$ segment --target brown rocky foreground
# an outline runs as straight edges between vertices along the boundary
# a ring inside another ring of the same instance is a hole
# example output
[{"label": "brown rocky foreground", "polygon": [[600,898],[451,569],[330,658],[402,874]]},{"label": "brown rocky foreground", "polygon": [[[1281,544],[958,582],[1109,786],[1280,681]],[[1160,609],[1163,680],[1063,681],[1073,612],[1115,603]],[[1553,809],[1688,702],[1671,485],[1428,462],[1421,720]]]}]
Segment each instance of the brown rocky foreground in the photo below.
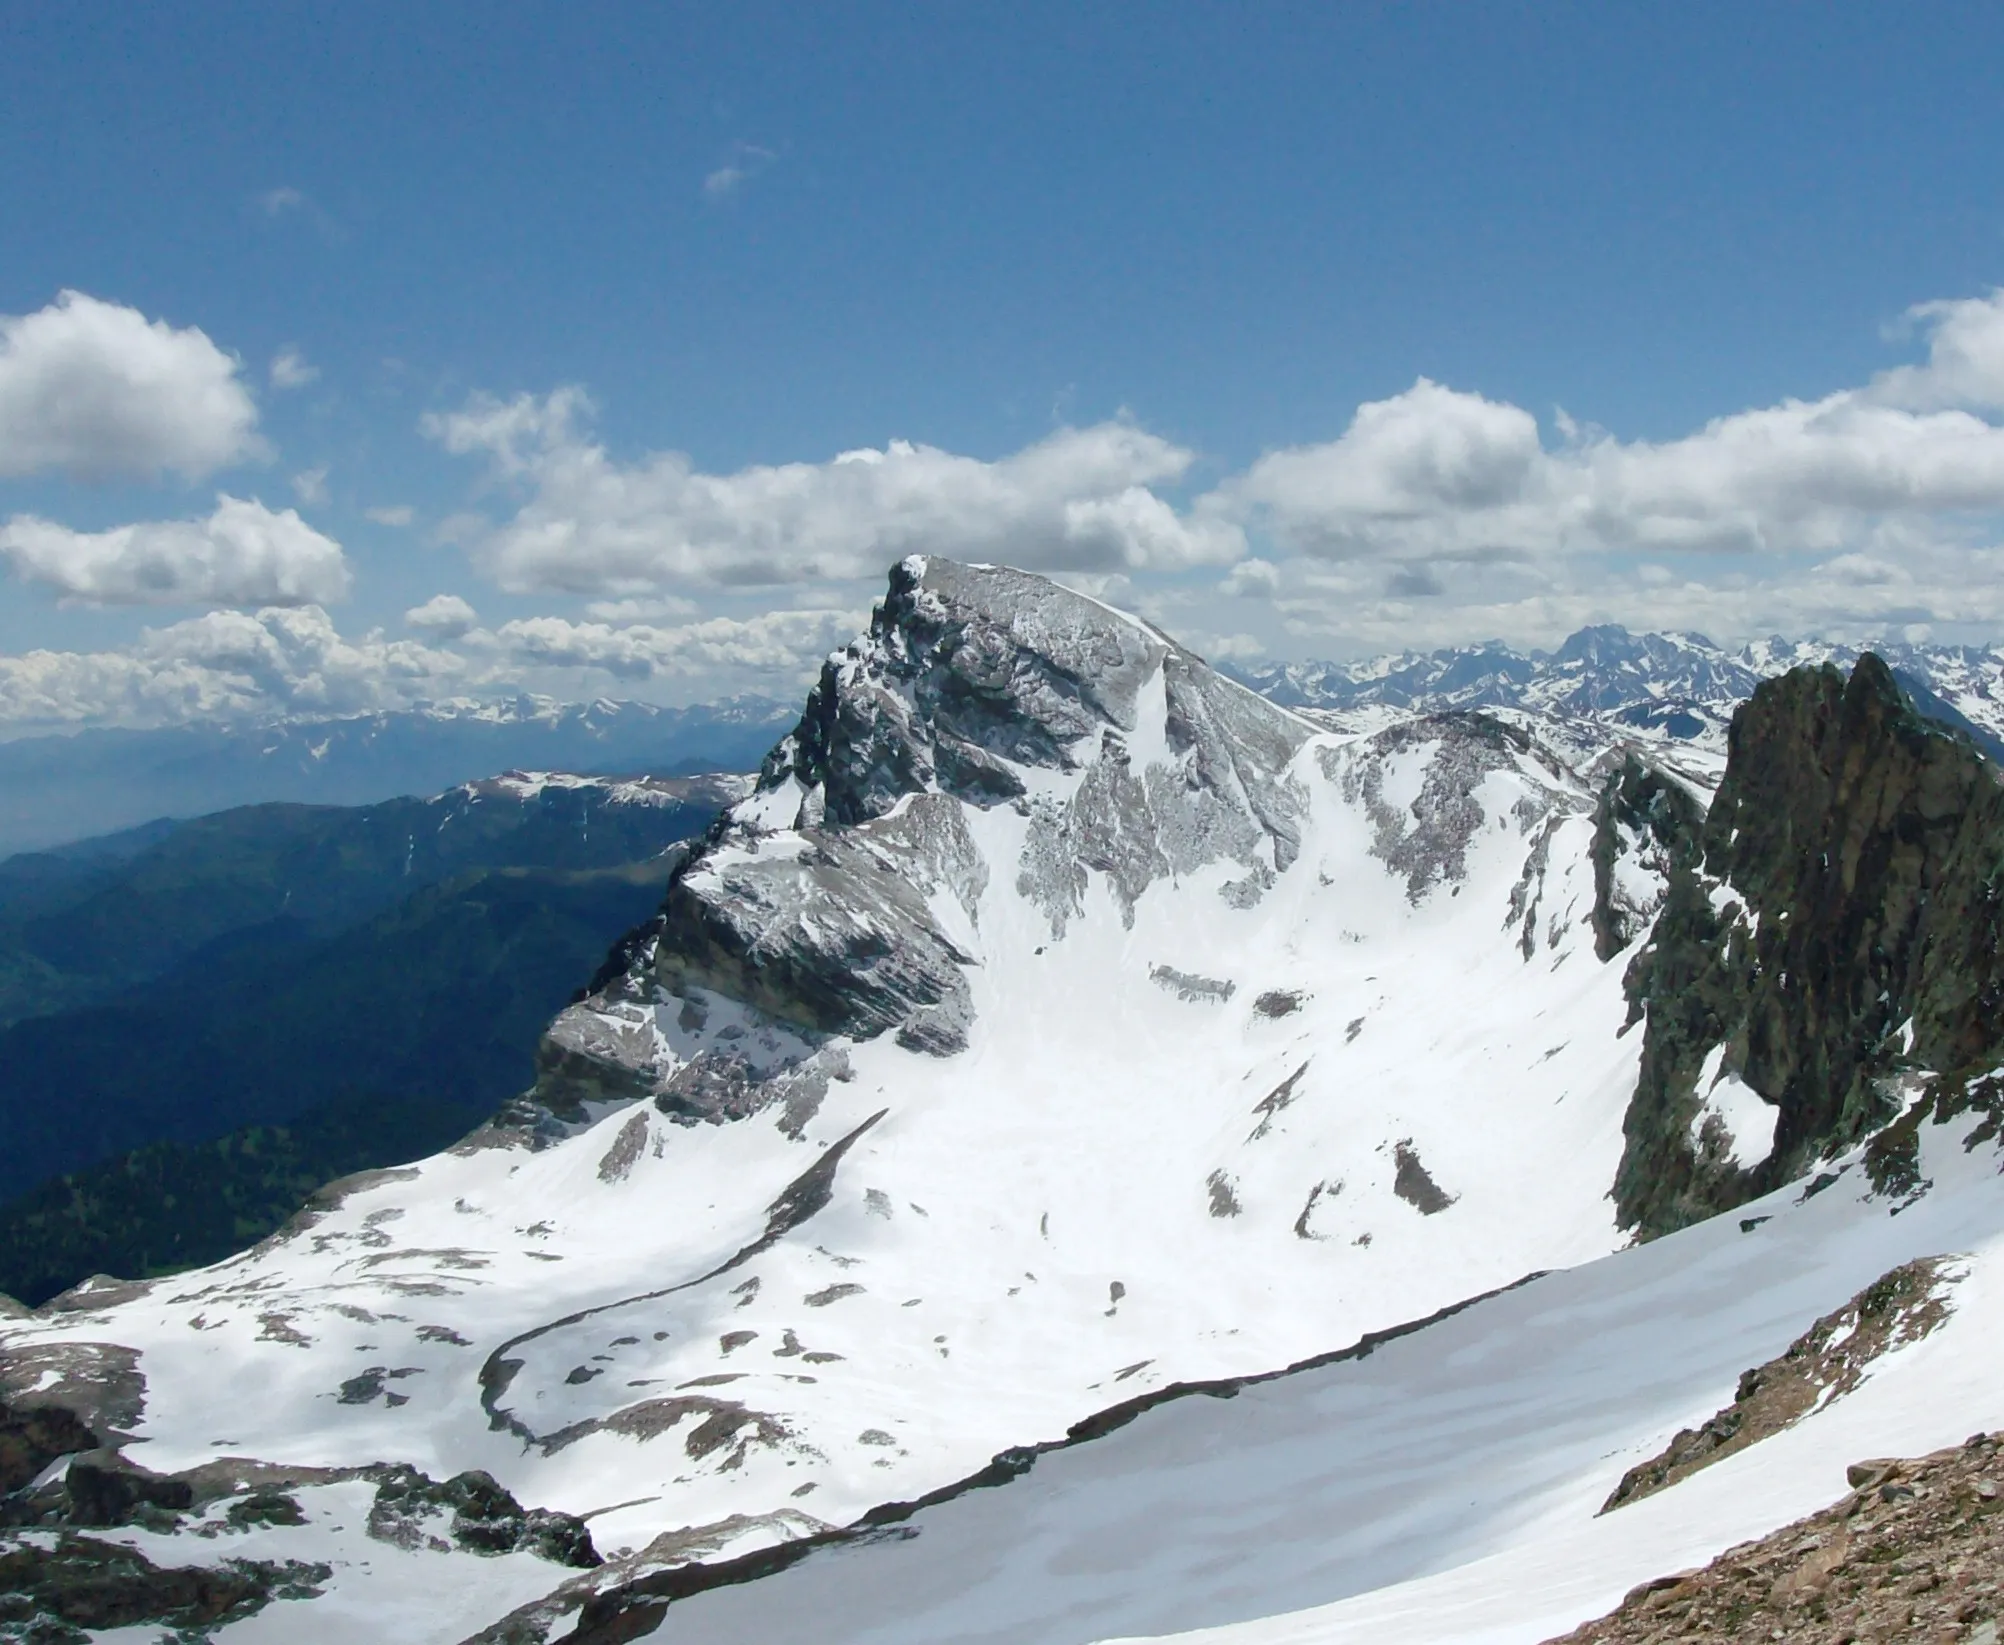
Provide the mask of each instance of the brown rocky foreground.
[{"label": "brown rocky foreground", "polygon": [[1732,1548],[1704,1568],[1655,1579],[1632,1590],[1617,1610],[1550,1645],[1660,1645],[1689,1640],[1816,1642],[1820,1645],[1864,1645],[1868,1642],[1965,1642],[1969,1645],[1997,1645],[2004,1606],[2004,1436],[1978,1434],[1961,1446],[1917,1459],[1860,1461],[1847,1471],[1853,1491],[1833,1506],[1755,1542]]}]

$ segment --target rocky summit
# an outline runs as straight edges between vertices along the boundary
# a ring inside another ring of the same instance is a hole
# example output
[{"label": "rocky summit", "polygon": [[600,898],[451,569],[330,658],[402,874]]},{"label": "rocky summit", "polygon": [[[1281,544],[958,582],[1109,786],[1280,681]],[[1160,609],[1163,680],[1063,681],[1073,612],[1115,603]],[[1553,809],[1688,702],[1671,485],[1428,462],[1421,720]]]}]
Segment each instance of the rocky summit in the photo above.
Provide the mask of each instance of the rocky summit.
[{"label": "rocky summit", "polygon": [[[1366,1603],[1389,1583],[1430,1581],[1534,1530],[1533,1563],[1588,1549],[1590,1570],[1510,1638],[1564,1632],[1663,1566],[1815,1509],[1813,1467],[1717,1510],[1751,1466],[1882,1405],[1887,1378],[1981,1329],[1995,1208],[1996,769],[1875,659],[1796,670],[1751,690],[1718,741],[1518,702],[1398,708],[1355,723],[1282,705],[1221,674],[1147,623],[1027,573],[918,557],[897,565],[867,631],[829,661],[748,793],[670,857],[660,910],[622,940],[542,1038],[534,1085],[461,1143],[420,1163],[331,1184],[279,1234],[215,1267],[141,1284],[101,1278],[0,1322],[0,1457],[12,1538],[92,1569],[106,1537],[161,1572],[266,1572],[202,1613],[219,1638],[474,1640],[1115,1638],[1216,1624],[1250,1643],[1273,1612],[1334,1605],[1323,1638],[1452,1638],[1453,1595],[1402,1635]],[[1931,1318],[1813,1410],[1597,1519],[1610,1493],[1819,1320],[1831,1354],[1847,1297],[1913,1263]],[[1926,1425],[1873,1416],[1887,1441],[1927,1450]],[[1565,665],[1608,664],[1605,635]]]},{"label": "rocky summit", "polygon": [[[1626,1221],[1655,1233],[1730,1207],[1798,1175],[1837,1146],[1862,1139],[1901,1113],[1921,1085],[1984,1074],[2004,1056],[2004,995],[1998,910],[2004,875],[2004,787],[1997,768],[1962,737],[1917,713],[1880,659],[1867,654],[1847,679],[1828,664],[1765,682],[1733,720],[1726,776],[1708,813],[1673,803],[1633,831],[1642,855],[1664,865],[1662,912],[1628,976],[1633,1007],[1648,1020],[1644,1057],[1617,1194]],[[1607,815],[1636,806],[1614,792]]]}]

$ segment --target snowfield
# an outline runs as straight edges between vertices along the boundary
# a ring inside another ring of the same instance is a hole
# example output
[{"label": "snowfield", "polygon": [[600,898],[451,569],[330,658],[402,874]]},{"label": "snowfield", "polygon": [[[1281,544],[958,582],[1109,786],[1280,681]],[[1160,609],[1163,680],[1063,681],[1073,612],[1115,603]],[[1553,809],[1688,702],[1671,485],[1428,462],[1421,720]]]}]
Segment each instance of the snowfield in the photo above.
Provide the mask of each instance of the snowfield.
[{"label": "snowfield", "polygon": [[[1173,1638],[1181,1645],[1536,1645],[1614,1607],[1635,1583],[1696,1565],[1838,1499],[1851,1461],[1928,1451],[2004,1425],[2004,1389],[1991,1370],[2004,1329],[2004,1197],[1994,1145],[1963,1149],[1964,1123],[1928,1130],[1924,1164],[1935,1185],[1916,1202],[1875,1197],[1854,1159],[1835,1186],[1805,1201],[1800,1184],[1731,1216],[1523,1285],[1355,1358],[1256,1384],[1225,1400],[1194,1396],[1154,1408],[1108,1436],[1040,1457],[1026,1477],[922,1511],[895,1536],[820,1552],[777,1576],[676,1601],[659,1633],[678,1644],[810,1637],[839,1645]],[[1862,1386],[1791,1428],[1647,1498],[1596,1517],[1623,1472],[1731,1401],[1740,1372],[1779,1353],[1805,1326],[1902,1262],[1941,1252],[1965,1256],[1946,1326],[1878,1361]]]},{"label": "snowfield", "polygon": [[[1418,1331],[1223,1398],[1183,1397],[871,1538],[817,1551],[777,1576],[676,1601],[660,1636],[677,1641],[1087,1641],[1216,1627],[1218,1640],[1539,1640],[1607,1607],[1631,1584],[1821,1505],[1864,1451],[1929,1448],[2004,1417],[2004,1397],[1948,1346],[1994,1330],[1993,1249],[2004,1228],[1994,1155],[1930,1134],[1931,1190],[1907,1206],[1872,1199],[1861,1171],[1630,1251],[1609,1200],[1643,1041],[1622,986],[1629,955],[1595,956],[1595,796],[1625,744],[1516,710],[1335,733],[1230,684],[1140,622],[1021,574],[908,561],[892,589],[906,603],[832,663],[800,729],[679,875],[661,926],[631,946],[626,971],[554,1024],[537,1092],[447,1154],[343,1184],[280,1236],[212,1269],[140,1285],[94,1284],[0,1327],[0,1391],[140,1384],[126,1456],[161,1474],[227,1462],[287,1477],[307,1523],[209,1535],[108,1531],[166,1564],[248,1557],[325,1562],[321,1598],[277,1600],[222,1640],[458,1642],[512,1614],[510,1645],[564,1636],[586,1600],[678,1566],[804,1539],[967,1480],[1012,1448],[1057,1444],[1094,1413],[1192,1381],[1263,1376],[1497,1292]],[[1951,1327],[1886,1361],[1865,1387],[1789,1433],[1602,1520],[1592,1516],[1624,1469],[1730,1398],[1735,1377],[1901,1259],[1967,1252]],[[368,1534],[370,1466],[489,1472],[524,1504],[584,1517],[607,1565],[583,1574],[532,1556],[393,1547]],[[1704,1115],[1749,1163],[1773,1143],[1773,1110],[1713,1064]],[[1662,903],[1663,861],[1631,831],[1605,866],[1614,901],[1644,923]],[[1648,756],[1701,796],[1719,779],[1717,757],[1654,743]]]}]

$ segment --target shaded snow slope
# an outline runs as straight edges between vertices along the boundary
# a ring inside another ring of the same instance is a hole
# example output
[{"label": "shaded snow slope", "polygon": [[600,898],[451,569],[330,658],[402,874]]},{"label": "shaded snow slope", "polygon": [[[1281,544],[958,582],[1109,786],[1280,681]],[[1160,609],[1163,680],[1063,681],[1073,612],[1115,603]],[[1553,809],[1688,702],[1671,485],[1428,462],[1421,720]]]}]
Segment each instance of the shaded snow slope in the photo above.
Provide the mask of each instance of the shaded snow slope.
[{"label": "shaded snow slope", "polygon": [[[1965,1148],[1975,1115],[1923,1128],[1926,1192],[1877,1194],[1855,1154],[1825,1192],[1782,1191],[1752,1208],[1563,1273],[1550,1274],[1356,1357],[1249,1386],[1227,1399],[1192,1396],[1152,1409],[1109,1435],[1041,1456],[1017,1479],[931,1507],[877,1538],[823,1550],[767,1579],[650,1606],[640,1594],[579,1639],[629,1638],[652,1623],[677,1644],[811,1637],[828,1645],[938,1645],[973,1640],[1072,1645],[1113,1637],[1173,1635],[1181,1645],[1535,1644],[1611,1607],[1636,1583],[1687,1567],[1836,1500],[1856,1459],[1926,1451],[2004,1424],[2004,1392],[1991,1371],[2004,1330],[2004,1203],[1994,1142]],[[1803,1328],[1899,1263],[1948,1252],[1945,1325],[1866,1366],[1859,1387],[1822,1403],[1799,1424],[1610,1514],[1598,1512],[1624,1471],[1731,1401],[1742,1371],[1780,1353]]]},{"label": "shaded snow slope", "polygon": [[[143,1286],[90,1286],[0,1330],[0,1375],[69,1357],[79,1378],[143,1380],[126,1455],[163,1474],[235,1457],[297,1472],[407,1462],[436,1477],[484,1468],[527,1505],[589,1515],[606,1589],[670,1564],[793,1538],[963,1479],[1004,1448],[1058,1438],[1090,1413],[1178,1380],[1265,1372],[1547,1269],[1591,1261],[1621,1243],[1608,1197],[1639,1054],[1617,965],[1595,957],[1594,802],[1601,776],[1524,716],[1417,718],[1364,738],[1329,734],[1225,680],[1149,626],[1022,574],[919,560],[901,566],[870,633],[835,659],[758,784],[679,869],[660,920],[634,935],[547,1039],[539,1086],[497,1124],[441,1157],[342,1186],[288,1232],[217,1268]],[[524,1597],[458,1578],[411,1584],[328,1483],[303,1487],[302,1545],[333,1568],[326,1599],[277,1603],[224,1638],[346,1639],[362,1613],[391,1638],[459,1640]],[[522,1622],[524,1640],[564,1626],[561,1606]],[[230,1552],[178,1538],[183,1560]]]}]

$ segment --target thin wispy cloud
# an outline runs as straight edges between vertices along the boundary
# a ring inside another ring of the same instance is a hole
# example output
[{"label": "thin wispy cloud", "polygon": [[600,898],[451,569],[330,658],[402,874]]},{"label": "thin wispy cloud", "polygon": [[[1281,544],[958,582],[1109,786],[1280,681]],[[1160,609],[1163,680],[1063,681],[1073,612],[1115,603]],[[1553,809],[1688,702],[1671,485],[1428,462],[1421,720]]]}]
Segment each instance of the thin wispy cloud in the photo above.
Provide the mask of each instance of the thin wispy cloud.
[{"label": "thin wispy cloud", "polygon": [[735,196],[750,182],[770,167],[778,158],[776,151],[755,144],[737,143],[725,161],[706,175],[702,184],[702,192],[705,198],[713,203],[727,200]]},{"label": "thin wispy cloud", "polygon": [[310,223],[323,241],[331,245],[341,243],[347,236],[342,224],[316,200],[302,189],[291,185],[282,185],[262,191],[254,197],[254,204],[269,221],[296,217]]},{"label": "thin wispy cloud", "polygon": [[289,390],[304,387],[317,380],[320,375],[319,368],[309,363],[296,347],[288,346],[275,355],[269,367],[269,380],[274,389]]}]

